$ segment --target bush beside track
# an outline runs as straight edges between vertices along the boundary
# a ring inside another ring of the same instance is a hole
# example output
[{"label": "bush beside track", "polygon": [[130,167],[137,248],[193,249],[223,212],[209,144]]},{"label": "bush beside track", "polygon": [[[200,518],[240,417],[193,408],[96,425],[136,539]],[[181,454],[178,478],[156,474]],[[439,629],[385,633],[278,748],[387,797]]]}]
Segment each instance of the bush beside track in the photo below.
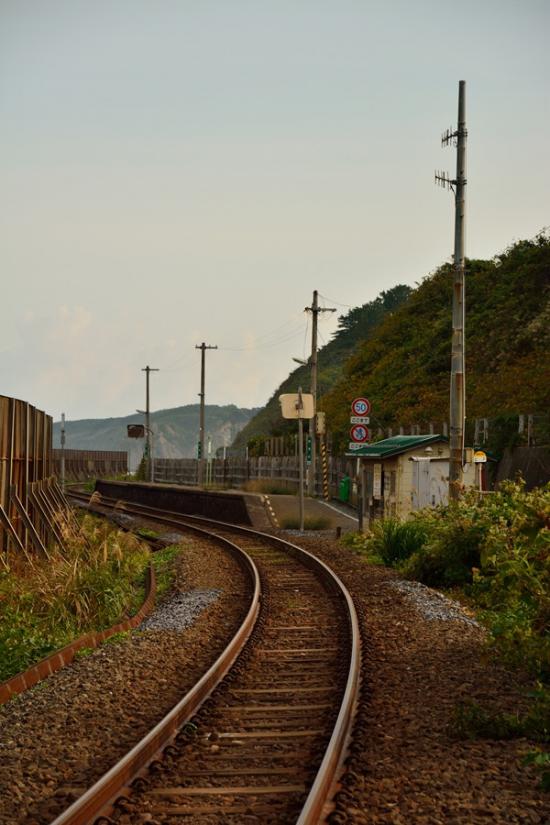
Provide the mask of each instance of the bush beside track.
[{"label": "bush beside track", "polygon": [[[530,710],[522,716],[511,717],[493,713],[472,703],[465,703],[457,708],[454,726],[456,734],[467,737],[481,736],[500,739],[524,736],[543,743],[550,741],[550,485],[527,492],[523,481],[503,483],[498,492],[481,498],[474,492],[467,494],[457,503],[418,512],[408,523],[390,519],[377,522],[366,536],[351,535],[342,540],[364,555],[369,561],[395,567],[406,578],[418,580],[430,586],[452,588],[455,595],[471,604],[489,630],[491,642],[509,665],[528,669],[535,682]],[[533,756],[543,771],[543,781],[550,787],[549,759],[547,754],[541,753]]]},{"label": "bush beside track", "polygon": [[[100,631],[137,612],[145,598],[145,577],[151,558],[151,552],[147,545],[131,534],[126,533],[99,519],[86,514],[81,523],[82,535],[77,538],[67,530],[63,548],[51,547],[48,557],[33,557],[30,562],[14,552],[3,558],[3,567],[0,571],[0,681],[6,680],[87,632]],[[165,551],[154,565],[163,578],[165,566],[169,564],[172,553]]]}]

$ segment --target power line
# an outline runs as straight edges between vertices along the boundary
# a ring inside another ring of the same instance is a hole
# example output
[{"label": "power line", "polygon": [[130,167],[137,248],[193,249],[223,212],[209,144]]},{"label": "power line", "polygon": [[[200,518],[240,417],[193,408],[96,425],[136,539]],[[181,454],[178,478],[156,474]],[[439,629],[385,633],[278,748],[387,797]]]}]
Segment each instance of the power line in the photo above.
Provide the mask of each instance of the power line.
[{"label": "power line", "polygon": [[277,340],[269,343],[244,347],[229,347],[221,346],[218,348],[222,351],[230,351],[237,352],[256,351],[276,347],[293,339],[299,335],[301,335],[302,328],[301,326]]},{"label": "power line", "polygon": [[339,306],[346,308],[353,309],[357,307],[350,305],[349,305],[328,297],[323,294],[319,293],[319,296],[325,300],[338,305]]}]

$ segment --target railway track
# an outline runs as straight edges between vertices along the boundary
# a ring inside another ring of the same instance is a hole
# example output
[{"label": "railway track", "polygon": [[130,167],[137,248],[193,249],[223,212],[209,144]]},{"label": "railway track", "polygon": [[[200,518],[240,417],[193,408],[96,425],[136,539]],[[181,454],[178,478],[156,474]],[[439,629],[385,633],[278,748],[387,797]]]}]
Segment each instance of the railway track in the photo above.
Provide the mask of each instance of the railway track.
[{"label": "railway track", "polygon": [[[193,688],[194,702],[185,697],[165,720],[165,732],[155,729],[106,775],[54,821],[54,825],[80,825],[84,823],[220,823],[315,823],[324,821],[332,810],[331,799],[336,791],[350,736],[359,685],[359,632],[354,606],[346,589],[328,567],[306,551],[279,538],[242,527],[193,516],[182,516],[142,505],[102,498],[103,510],[121,509],[134,517],[159,522],[174,529],[201,532],[236,549],[234,539],[250,561],[250,575],[260,577],[248,615],[232,644],[233,649],[224,666],[214,667],[202,679],[204,689]],[[89,497],[71,492],[71,498],[81,501]]]}]

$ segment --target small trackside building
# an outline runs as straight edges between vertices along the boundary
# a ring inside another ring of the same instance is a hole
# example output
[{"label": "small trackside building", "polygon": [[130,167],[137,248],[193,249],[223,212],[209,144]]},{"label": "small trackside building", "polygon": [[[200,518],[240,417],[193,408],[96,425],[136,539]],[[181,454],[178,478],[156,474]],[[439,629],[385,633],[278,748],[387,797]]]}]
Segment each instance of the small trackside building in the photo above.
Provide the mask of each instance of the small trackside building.
[{"label": "small trackside building", "polygon": [[[412,511],[448,502],[449,457],[450,453],[448,439],[440,434],[423,435],[399,435],[360,447],[346,456],[358,458],[358,474],[364,486],[363,506],[365,514],[369,519],[394,516],[403,519],[408,518]],[[475,464],[467,464],[464,473],[465,487],[473,486],[475,479]]]}]

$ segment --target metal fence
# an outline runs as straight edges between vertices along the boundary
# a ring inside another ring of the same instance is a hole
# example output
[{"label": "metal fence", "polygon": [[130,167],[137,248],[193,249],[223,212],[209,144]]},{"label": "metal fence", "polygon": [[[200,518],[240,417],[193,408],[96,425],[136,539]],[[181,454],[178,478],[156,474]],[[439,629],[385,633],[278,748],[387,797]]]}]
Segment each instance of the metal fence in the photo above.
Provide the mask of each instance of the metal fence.
[{"label": "metal fence", "polygon": [[65,460],[65,478],[69,481],[84,481],[88,479],[101,477],[103,478],[128,473],[128,453],[124,451],[98,451],[67,449],[53,449],[53,473],[61,479],[61,466],[63,451]]},{"label": "metal fence", "polygon": [[52,418],[26,402],[0,395],[0,554],[12,546],[27,554],[31,546],[47,554],[47,544],[53,540],[63,543],[57,517],[60,510],[68,509],[65,500],[53,476],[52,449]]},{"label": "metal fence", "polygon": [[[280,492],[296,493],[299,485],[299,473],[298,458],[294,456],[262,456],[247,459],[233,458],[212,460],[208,463],[206,475],[207,483],[224,488],[247,488],[253,490],[255,486],[269,493],[268,486]],[[198,461],[194,459],[162,459],[156,458],[154,464],[154,478],[155,482],[173,483],[188,486],[197,486],[198,470]],[[344,476],[354,477],[356,473],[356,459],[328,457],[328,483],[330,496],[337,497],[339,485]],[[323,469],[320,461],[317,468],[316,495],[323,496]]]}]

